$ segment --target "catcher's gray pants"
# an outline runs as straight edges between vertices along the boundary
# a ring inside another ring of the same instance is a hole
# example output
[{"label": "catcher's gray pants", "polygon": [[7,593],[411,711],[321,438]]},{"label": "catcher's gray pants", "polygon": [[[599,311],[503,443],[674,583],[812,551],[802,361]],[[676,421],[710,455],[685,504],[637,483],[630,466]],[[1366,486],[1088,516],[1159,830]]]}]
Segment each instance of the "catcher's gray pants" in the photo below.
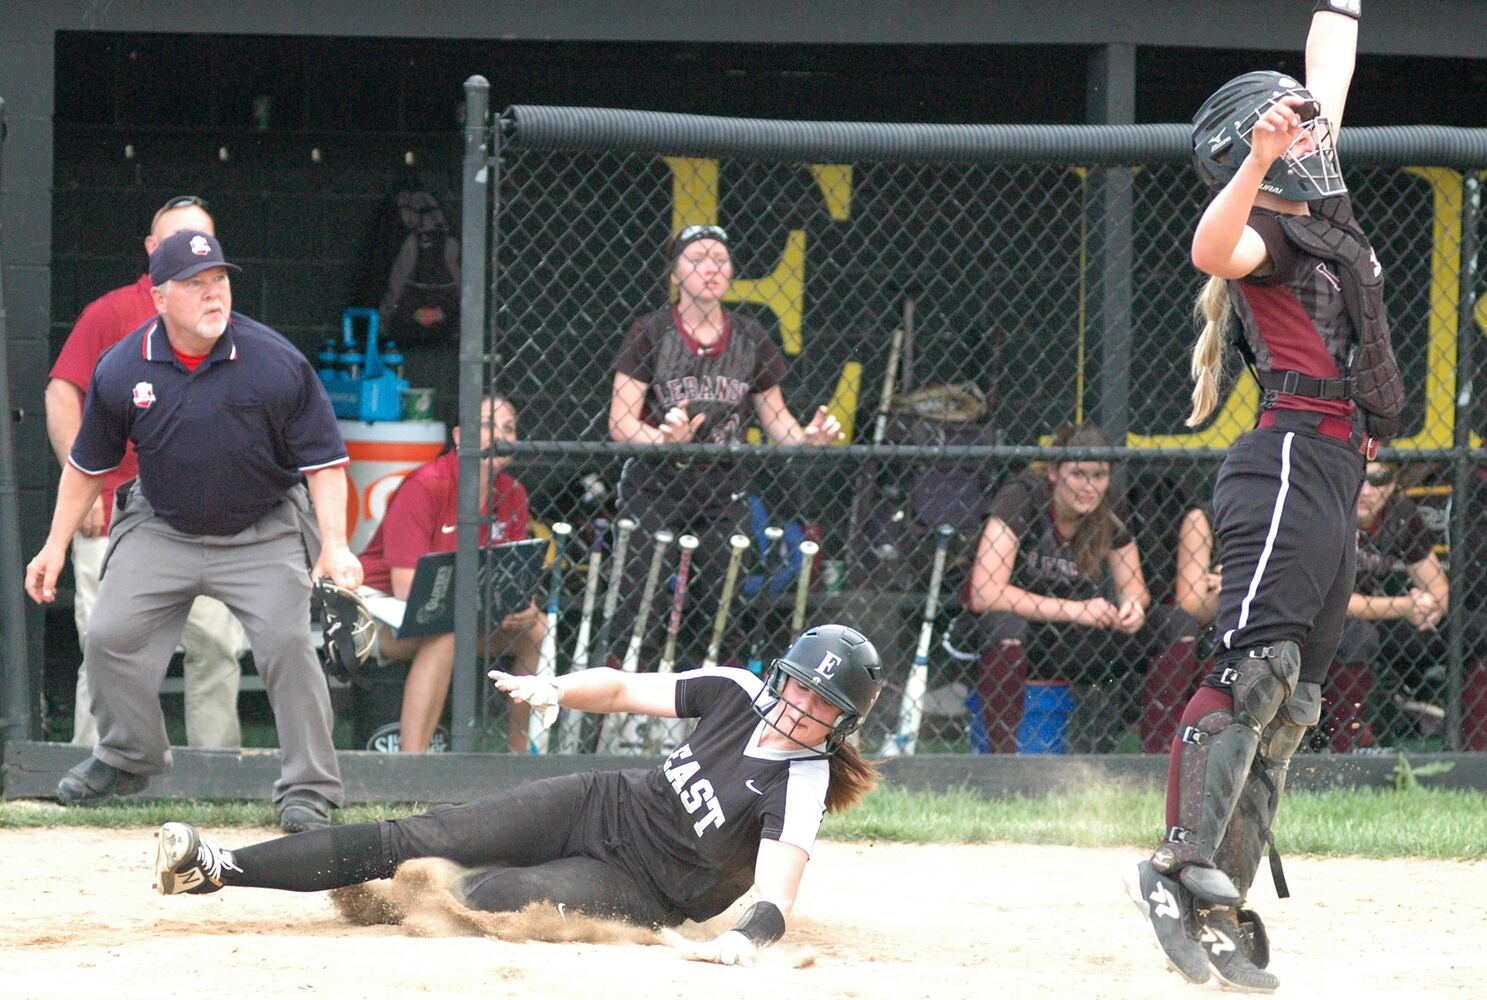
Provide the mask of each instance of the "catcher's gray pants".
[{"label": "catcher's gray pants", "polygon": [[282,753],[282,771],[272,793],[277,803],[292,789],[311,789],[338,806],[344,797],[332,740],[333,719],[328,689],[314,649],[309,625],[310,551],[318,548],[304,487],[299,486],[255,524],[231,536],[196,536],[177,531],[156,515],[138,489],[132,492],[113,524],[96,605],[86,637],[84,653],[99,731],[93,755],[110,766],[138,774],[158,774],[171,762],[159,697],[159,688],[195,597],[204,594],[222,601],[242,623],[275,716]]}]

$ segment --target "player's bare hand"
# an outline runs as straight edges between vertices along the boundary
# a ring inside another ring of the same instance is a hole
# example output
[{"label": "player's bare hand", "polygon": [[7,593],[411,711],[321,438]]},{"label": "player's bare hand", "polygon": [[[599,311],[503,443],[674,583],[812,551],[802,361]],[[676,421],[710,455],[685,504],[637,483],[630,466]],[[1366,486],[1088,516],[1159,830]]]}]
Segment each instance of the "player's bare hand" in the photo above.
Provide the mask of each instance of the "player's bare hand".
[{"label": "player's bare hand", "polygon": [[825,405],[819,407],[809,424],[804,429],[805,443],[813,445],[829,445],[844,440],[844,434],[837,418],[829,413]]},{"label": "player's bare hand", "polygon": [[25,591],[38,604],[50,603],[56,599],[56,581],[66,560],[66,546],[54,544],[49,541],[27,566],[25,576]]},{"label": "player's bare hand", "polygon": [[1410,607],[1406,617],[1410,623],[1420,630],[1428,630],[1434,628],[1444,615],[1445,610],[1430,592],[1412,587],[1410,594]]},{"label": "player's bare hand", "polygon": [[1222,586],[1222,579],[1221,566],[1215,566],[1212,570],[1204,574],[1205,585],[1209,594],[1216,594],[1221,592]]},{"label": "player's bare hand", "polygon": [[91,538],[100,536],[104,533],[105,513],[102,494],[99,495],[85,515],[79,527],[79,532],[85,537]]},{"label": "player's bare hand", "polygon": [[519,675],[491,669],[487,675],[497,688],[515,700],[526,704],[540,713],[542,726],[545,730],[556,721],[559,711],[560,690],[552,678],[541,675]]},{"label": "player's bare hand", "polygon": [[670,929],[664,929],[662,933],[667,943],[677,951],[680,956],[686,960],[708,962],[724,965],[737,965],[750,966],[754,964],[756,949],[746,936],[737,930],[726,931],[709,941],[694,941],[683,937]]},{"label": "player's bare hand", "polygon": [[1127,599],[1118,606],[1114,628],[1126,634],[1134,634],[1142,628],[1145,622],[1145,610],[1137,600]]},{"label": "player's bare hand", "polygon": [[524,631],[541,616],[535,604],[530,602],[526,607],[507,616],[502,622],[501,629],[509,631]]},{"label": "player's bare hand", "polygon": [[1082,602],[1074,620],[1075,624],[1105,628],[1115,628],[1119,613],[1115,605],[1103,598],[1094,598]]},{"label": "player's bare hand", "polygon": [[360,562],[345,543],[324,544],[312,572],[312,579],[327,578],[338,585],[349,590],[354,590],[362,584],[363,572]]},{"label": "player's bare hand", "polygon": [[689,416],[687,402],[682,402],[668,410],[659,429],[664,443],[675,444],[682,444],[692,442],[705,417],[703,414]]}]

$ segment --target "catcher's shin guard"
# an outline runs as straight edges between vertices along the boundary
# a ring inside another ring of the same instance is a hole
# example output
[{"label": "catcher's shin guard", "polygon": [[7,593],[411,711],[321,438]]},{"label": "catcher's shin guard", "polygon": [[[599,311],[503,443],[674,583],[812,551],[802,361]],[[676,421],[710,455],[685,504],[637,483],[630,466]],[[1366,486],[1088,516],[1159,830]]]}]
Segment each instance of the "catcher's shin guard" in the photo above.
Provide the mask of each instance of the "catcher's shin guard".
[{"label": "catcher's shin guard", "polygon": [[1216,866],[1231,877],[1242,896],[1247,895],[1259,866],[1261,856],[1268,844],[1272,873],[1280,899],[1289,895],[1271,830],[1285,784],[1290,760],[1310,727],[1316,726],[1320,716],[1321,702],[1320,686],[1312,683],[1298,683],[1295,692],[1284,704],[1262,734],[1255,759],[1224,837],[1215,856]]},{"label": "catcher's shin guard", "polygon": [[1300,673],[1300,648],[1294,641],[1283,641],[1272,645],[1249,648],[1239,659],[1219,664],[1209,684],[1229,691],[1233,706],[1207,712],[1193,723],[1183,726],[1175,747],[1178,756],[1176,820],[1152,860],[1159,870],[1177,876],[1200,904],[1237,906],[1244,898],[1230,878],[1216,868],[1216,856],[1242,792],[1264,730],[1292,694]]}]

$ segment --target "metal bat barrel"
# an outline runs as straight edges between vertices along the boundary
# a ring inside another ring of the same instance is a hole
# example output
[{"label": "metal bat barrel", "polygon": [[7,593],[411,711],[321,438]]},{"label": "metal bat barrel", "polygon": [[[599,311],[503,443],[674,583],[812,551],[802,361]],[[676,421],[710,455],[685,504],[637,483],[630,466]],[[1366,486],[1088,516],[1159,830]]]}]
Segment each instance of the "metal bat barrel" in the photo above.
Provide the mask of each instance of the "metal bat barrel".
[{"label": "metal bat barrel", "polygon": [[800,571],[797,581],[796,597],[791,629],[792,636],[798,636],[803,632],[811,575],[815,557],[819,550],[819,545],[814,540],[805,539],[798,546],[802,558]]},{"label": "metal bat barrel", "polygon": [[[639,662],[645,631],[667,550],[674,539],[674,534],[666,529],[659,529],[653,536],[653,552],[630,642],[621,665],[622,670],[633,673],[638,671]],[[603,721],[600,742],[600,748],[602,753],[615,753],[620,751],[623,735],[630,726],[626,713],[612,713]]]},{"label": "metal bat barrel", "polygon": [[750,547],[750,540],[742,534],[735,534],[730,537],[729,541],[731,552],[711,638],[703,667],[716,666],[719,659],[721,644],[724,635],[739,571],[744,552]]},{"label": "metal bat barrel", "polygon": [[[598,518],[593,523],[593,536],[591,540],[581,617],[569,672],[577,672],[588,668],[592,622],[602,567],[604,543],[609,527],[608,519]],[[578,753],[580,740],[582,713],[566,708],[561,714],[559,726],[559,751],[565,754]]]},{"label": "metal bat barrel", "polygon": [[[562,585],[563,563],[566,547],[572,532],[572,525],[559,521],[552,526],[554,553],[550,571],[548,601],[546,609],[545,632],[540,649],[537,675],[551,677],[556,674],[559,606]],[[528,749],[530,753],[546,753],[548,748],[548,733],[540,712],[531,711],[528,718]]]},{"label": "metal bat barrel", "polygon": [[886,755],[902,754],[911,755],[916,752],[918,731],[922,722],[924,700],[927,692],[928,676],[928,656],[939,606],[939,596],[950,539],[954,536],[953,526],[942,524],[938,529],[935,553],[915,657],[904,692],[898,731],[893,741],[883,748]]}]

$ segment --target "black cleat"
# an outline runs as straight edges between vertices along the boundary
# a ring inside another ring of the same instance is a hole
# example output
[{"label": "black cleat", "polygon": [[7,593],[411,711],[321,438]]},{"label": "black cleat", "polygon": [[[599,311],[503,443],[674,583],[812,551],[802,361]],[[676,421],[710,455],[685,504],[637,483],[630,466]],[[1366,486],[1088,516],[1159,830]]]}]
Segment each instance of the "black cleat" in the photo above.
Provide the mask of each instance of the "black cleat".
[{"label": "black cleat", "polygon": [[331,802],[316,792],[306,789],[296,789],[287,793],[279,806],[280,827],[284,833],[299,833],[329,827],[331,823],[331,812],[335,807]]},{"label": "black cleat", "polygon": [[117,798],[139,792],[149,784],[149,777],[115,768],[91,755],[68,771],[60,781],[56,792],[58,802],[65,806],[98,806]]},{"label": "black cleat", "polygon": [[1209,962],[1204,950],[1196,941],[1197,921],[1190,895],[1177,881],[1164,875],[1156,869],[1150,860],[1142,860],[1127,872],[1125,883],[1127,893],[1141,912],[1148,928],[1171,968],[1190,982],[1200,984],[1210,979]]},{"label": "black cleat", "polygon": [[[1236,909],[1217,907],[1204,914],[1199,939],[1212,970],[1226,987],[1243,992],[1272,993],[1279,987],[1279,980],[1275,975],[1257,966],[1251,957],[1256,951],[1250,930],[1241,928],[1236,917]],[[1268,943],[1264,949],[1264,960],[1268,962]],[[1263,941],[1263,929],[1260,934]]]},{"label": "black cleat", "polygon": [[215,846],[201,839],[194,827],[186,823],[167,822],[157,833],[156,889],[163,895],[187,893],[204,894],[217,891],[223,886],[222,876],[224,869],[241,872],[230,851]]}]

